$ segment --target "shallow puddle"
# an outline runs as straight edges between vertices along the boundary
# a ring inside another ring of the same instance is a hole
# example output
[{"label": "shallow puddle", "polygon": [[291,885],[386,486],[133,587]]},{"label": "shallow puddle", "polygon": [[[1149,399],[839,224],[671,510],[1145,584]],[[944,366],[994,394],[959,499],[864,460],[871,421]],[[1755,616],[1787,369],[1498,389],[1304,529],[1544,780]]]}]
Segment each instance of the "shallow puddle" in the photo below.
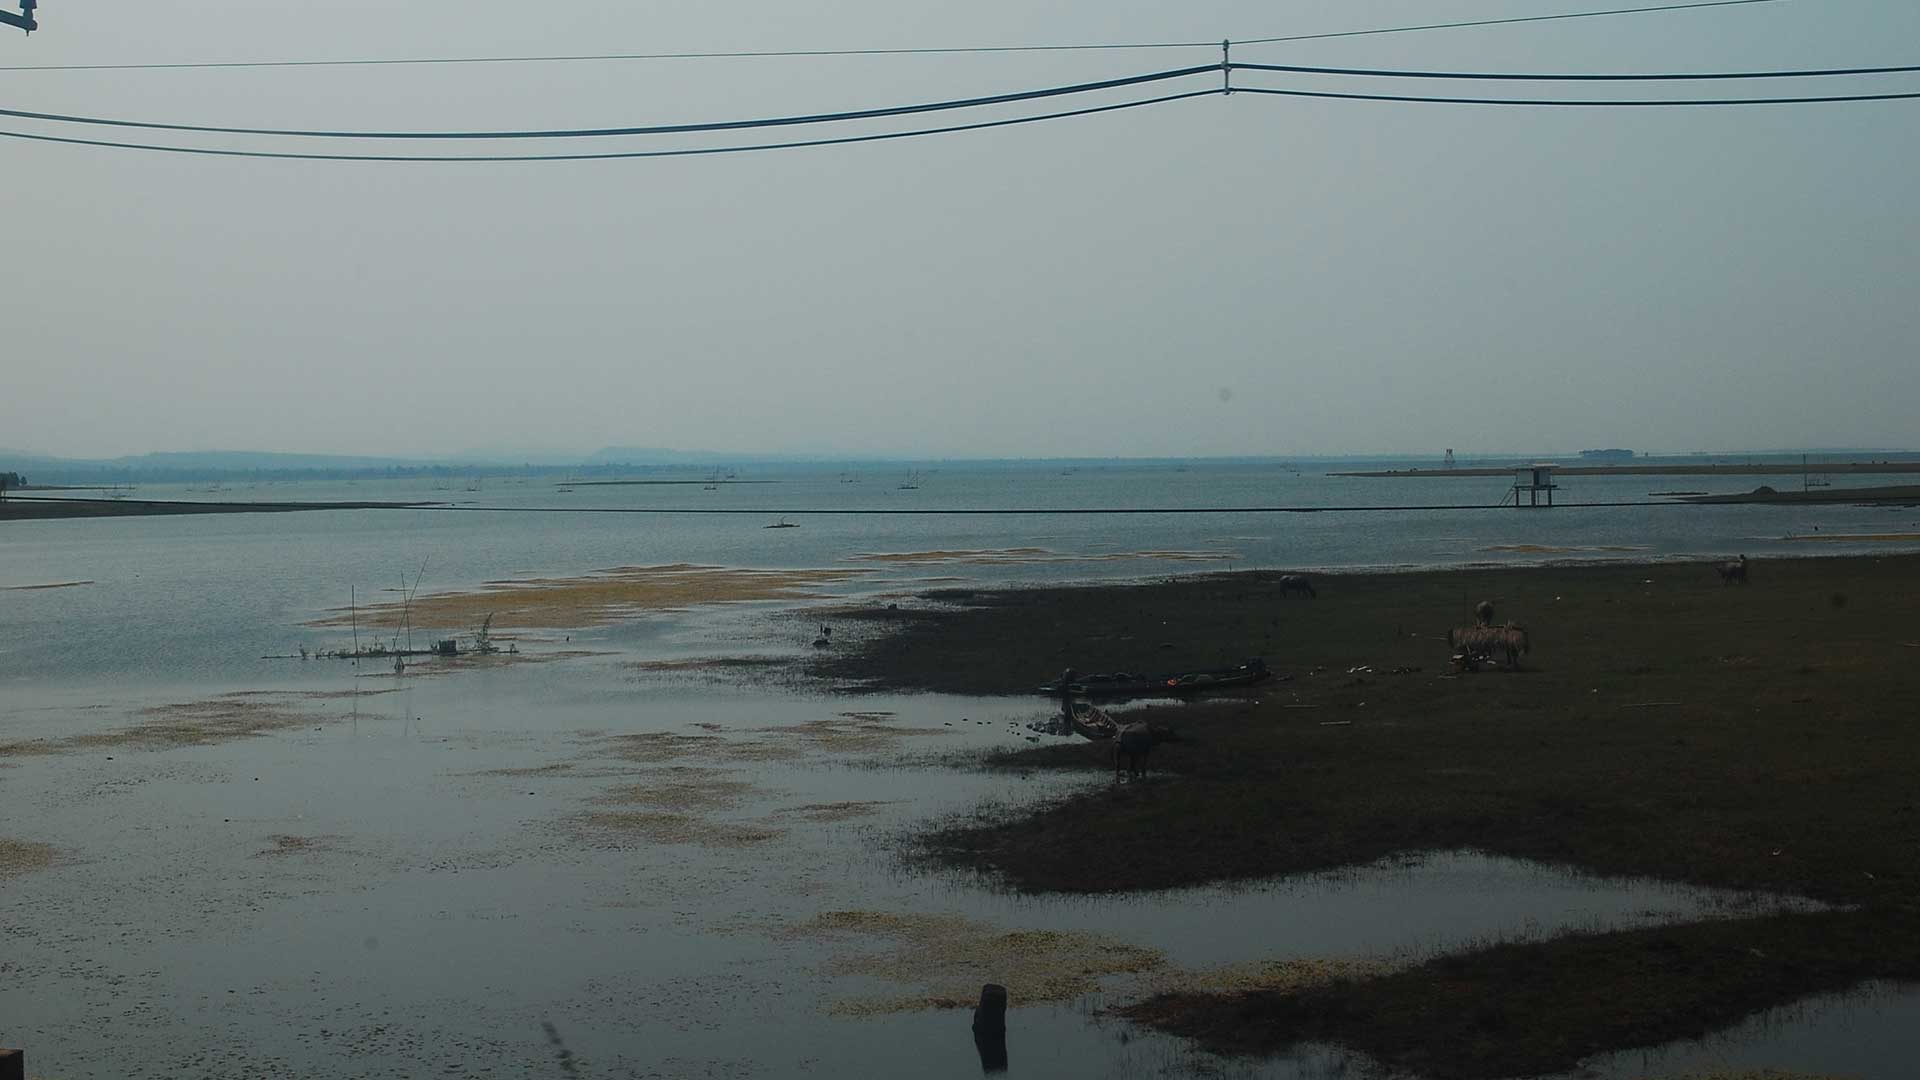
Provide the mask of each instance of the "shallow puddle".
[{"label": "shallow puddle", "polygon": [[1831,1080],[1905,1080],[1915,1074],[1915,1062],[1920,1060],[1920,987],[1877,982],[1850,993],[1823,996],[1764,1013],[1708,1038],[1604,1056],[1587,1062],[1584,1070],[1555,1080],[1684,1080]]}]

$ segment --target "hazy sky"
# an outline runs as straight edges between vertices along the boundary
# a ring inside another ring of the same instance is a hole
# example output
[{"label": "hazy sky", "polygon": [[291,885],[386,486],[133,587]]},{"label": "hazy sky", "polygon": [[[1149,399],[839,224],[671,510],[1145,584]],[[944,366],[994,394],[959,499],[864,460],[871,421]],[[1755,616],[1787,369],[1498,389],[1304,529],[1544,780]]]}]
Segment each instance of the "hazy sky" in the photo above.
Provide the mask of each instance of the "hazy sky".
[{"label": "hazy sky", "polygon": [[[79,456],[200,448],[432,455],[476,447],[587,450],[608,445],[952,456],[1241,454],[1617,446],[1662,450],[1915,443],[1920,384],[1920,101],[1743,109],[1544,111],[1233,96],[1009,129],[845,147],[699,158],[529,165],[336,164],[189,157],[0,140],[0,446]],[[1621,6],[1580,0],[1385,0],[832,3],[197,0],[41,0],[41,33],[0,32],[0,65],[951,45],[1252,37]],[[136,72],[0,72],[4,107],[193,123],[429,129],[626,125],[862,108],[1034,87],[1218,60],[1217,49],[958,56]],[[1920,63],[1920,5],[1907,0],[1794,0],[1750,7],[1251,47],[1236,60],[1518,70],[1729,70]],[[528,152],[533,144],[331,144],[321,150]],[[1920,75],[1811,85],[1813,91],[1920,90]],[[3,129],[153,141],[144,133],[13,121]],[[1353,90],[1353,80],[1264,77],[1266,84]],[[1772,84],[1705,84],[1703,95],[1780,89]],[[1690,90],[1618,85],[1584,93],[1615,96]],[[201,136],[178,142],[258,147],[273,141]],[[1494,93],[1486,84],[1428,85],[1442,93]]]}]

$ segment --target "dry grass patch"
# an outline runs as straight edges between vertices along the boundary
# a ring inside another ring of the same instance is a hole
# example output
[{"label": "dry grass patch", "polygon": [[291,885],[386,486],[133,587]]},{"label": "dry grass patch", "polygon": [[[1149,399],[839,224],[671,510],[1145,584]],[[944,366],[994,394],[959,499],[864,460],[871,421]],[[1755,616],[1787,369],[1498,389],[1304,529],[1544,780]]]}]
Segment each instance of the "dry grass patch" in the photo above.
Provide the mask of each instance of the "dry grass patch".
[{"label": "dry grass patch", "polygon": [[[1105,977],[1152,971],[1165,963],[1161,952],[1087,931],[1005,930],[956,916],[830,911],[784,931],[786,935],[846,942],[849,947],[835,956],[830,965],[835,974],[872,977],[903,986],[900,994],[836,1000],[827,1009],[837,1016],[867,1016],[932,1009],[973,1007],[982,984],[994,981],[1009,986],[1014,1005],[1072,1001],[1097,990]],[[854,939],[878,940],[887,943],[877,951],[851,948]]]},{"label": "dry grass patch", "polygon": [[49,844],[0,838],[0,877],[8,876],[46,869],[55,861],[56,849]]},{"label": "dry grass patch", "polygon": [[[770,570],[675,564],[662,566],[614,568],[579,576],[490,582],[474,590],[414,597],[410,607],[394,600],[358,609],[357,616],[362,629],[393,632],[409,619],[415,629],[464,630],[478,626],[491,613],[496,627],[560,629],[603,625],[648,612],[681,610],[699,605],[746,601],[794,601],[824,598],[822,588],[860,576],[869,571],[844,569]],[[335,628],[351,625],[356,613],[336,610],[309,626]]]}]

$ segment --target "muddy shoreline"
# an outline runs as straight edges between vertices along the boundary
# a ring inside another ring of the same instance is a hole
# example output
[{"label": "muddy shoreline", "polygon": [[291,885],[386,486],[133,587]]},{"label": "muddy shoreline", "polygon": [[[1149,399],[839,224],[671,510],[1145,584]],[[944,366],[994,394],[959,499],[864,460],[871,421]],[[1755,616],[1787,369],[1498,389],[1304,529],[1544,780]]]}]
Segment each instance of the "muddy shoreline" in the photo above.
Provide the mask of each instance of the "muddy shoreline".
[{"label": "muddy shoreline", "polygon": [[[1386,976],[1350,978],[1312,989],[1169,995],[1130,1007],[1127,1016],[1229,1052],[1276,1052],[1305,1039],[1338,1042],[1426,1076],[1480,1078],[1571,1068],[1582,1057],[1717,1029],[1758,1011],[1874,979],[1920,979],[1920,731],[1909,720],[1920,686],[1920,556],[1764,560],[1745,587],[1723,586],[1707,564],[1616,564],[1325,576],[1316,599],[1280,595],[1277,573],[1225,573],[1134,585],[933,593],[838,616],[850,628],[845,648],[811,661],[813,673],[847,686],[979,694],[1023,694],[1069,665],[1081,671],[1181,671],[1262,656],[1282,677],[1218,703],[1138,702],[1121,710],[1173,726],[1184,738],[1155,752],[1156,778],[1097,789],[1030,812],[984,811],[923,838],[930,859],[991,874],[1016,891],[1096,893],[1165,888],[1361,865],[1395,853],[1467,848],[1588,871],[1808,897],[1834,909],[1487,947]],[[1529,630],[1532,647],[1517,671],[1450,672],[1445,635],[1483,598]],[[996,754],[990,764],[1013,769],[1112,770],[1105,747],[1069,744]]]},{"label": "muddy shoreline", "polygon": [[390,509],[420,508],[439,504],[394,502],[199,502],[181,501],[47,498],[11,496],[0,501],[0,521],[139,516],[251,513],[273,513],[319,510]]}]

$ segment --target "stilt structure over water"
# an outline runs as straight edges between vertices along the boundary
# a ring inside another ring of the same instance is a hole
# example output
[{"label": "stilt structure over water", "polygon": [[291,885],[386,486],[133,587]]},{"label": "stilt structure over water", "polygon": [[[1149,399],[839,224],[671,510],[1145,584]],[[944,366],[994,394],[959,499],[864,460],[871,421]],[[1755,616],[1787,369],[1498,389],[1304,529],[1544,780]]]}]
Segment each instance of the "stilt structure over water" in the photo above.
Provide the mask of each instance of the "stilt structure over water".
[{"label": "stilt structure over water", "polygon": [[[1558,485],[1553,482],[1553,474],[1557,466],[1552,463],[1536,463],[1516,468],[1512,492],[1513,502],[1516,507],[1524,506],[1531,507],[1553,507],[1553,493]],[[1541,495],[1544,491],[1545,501],[1541,502]],[[1523,492],[1527,501],[1522,501]]]}]

